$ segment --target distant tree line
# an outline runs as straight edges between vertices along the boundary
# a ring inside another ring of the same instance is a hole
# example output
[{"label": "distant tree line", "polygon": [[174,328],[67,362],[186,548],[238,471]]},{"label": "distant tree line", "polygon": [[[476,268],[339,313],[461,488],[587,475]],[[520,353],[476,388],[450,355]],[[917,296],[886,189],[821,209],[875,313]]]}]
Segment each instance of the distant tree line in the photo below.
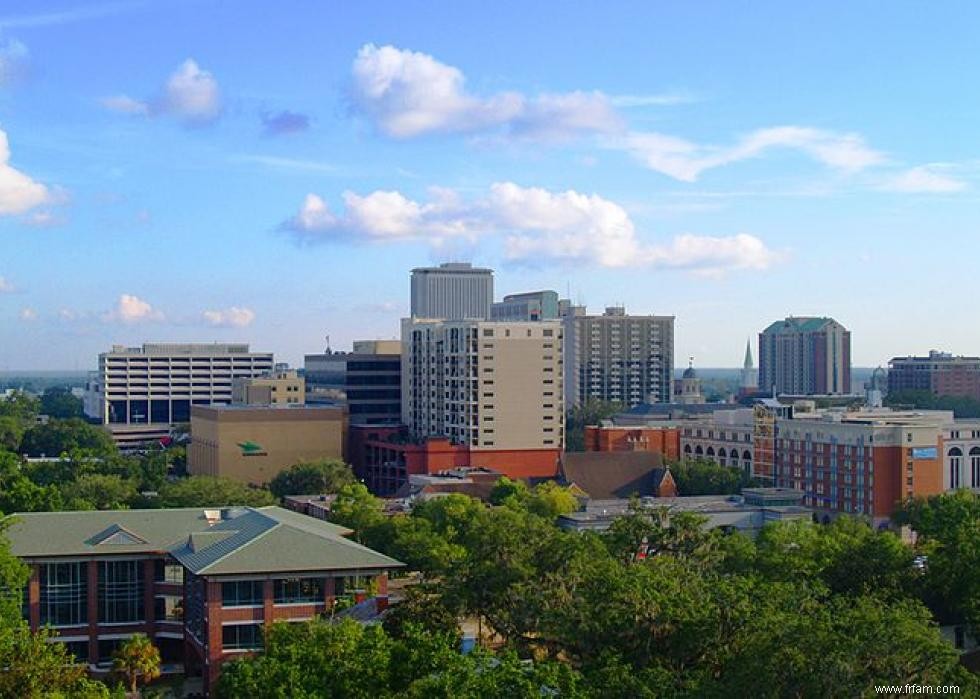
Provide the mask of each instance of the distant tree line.
[{"label": "distant tree line", "polygon": [[906,390],[889,393],[884,400],[884,404],[892,407],[909,406],[919,409],[942,410],[951,410],[956,418],[973,418],[980,417],[980,400],[965,396],[937,396],[928,390]]}]

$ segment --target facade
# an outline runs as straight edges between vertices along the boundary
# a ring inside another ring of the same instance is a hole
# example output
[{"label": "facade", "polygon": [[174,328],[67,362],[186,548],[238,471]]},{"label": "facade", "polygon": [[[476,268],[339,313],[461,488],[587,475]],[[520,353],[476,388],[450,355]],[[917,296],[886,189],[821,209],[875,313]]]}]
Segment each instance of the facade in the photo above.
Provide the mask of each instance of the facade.
[{"label": "facade", "polygon": [[308,398],[312,402],[338,402],[347,406],[351,424],[399,424],[401,416],[401,341],[354,341],[352,353],[334,352],[305,356],[305,378],[310,392]]},{"label": "facade", "polygon": [[803,490],[805,505],[821,512],[861,514],[880,524],[887,521],[898,502],[910,496],[924,496],[965,487],[980,493],[980,420],[954,420],[951,411],[895,411],[886,409],[844,410],[816,410],[811,402],[801,401],[796,404],[772,407],[762,403],[750,408],[718,412],[681,423],[680,449],[684,457],[709,459],[721,465],[742,468],[764,483]]},{"label": "facade", "polygon": [[446,438],[453,444],[466,446],[473,451],[494,450],[526,450],[561,451],[564,441],[564,400],[562,370],[562,325],[555,321],[530,322],[446,321],[404,319],[402,326],[402,419],[412,439]]},{"label": "facade", "polygon": [[344,459],[348,420],[343,406],[281,405],[259,406],[240,405],[222,406],[193,406],[191,418],[191,443],[188,453],[188,472],[195,475],[221,476],[258,485],[269,482],[282,470],[300,461],[324,458]]},{"label": "facade", "polygon": [[489,319],[493,300],[493,270],[484,268],[474,268],[471,264],[452,262],[433,267],[413,269],[411,275],[411,303],[410,310],[412,318],[446,319],[450,320],[465,319]]},{"label": "facade", "polygon": [[7,534],[13,551],[31,569],[24,609],[32,630],[50,626],[57,641],[95,673],[111,671],[113,650],[132,634],[145,633],[160,650],[165,665],[202,678],[207,691],[214,687],[223,662],[262,648],[262,630],[275,621],[303,621],[331,611],[338,600],[360,601],[374,591],[376,607],[384,608],[387,598],[387,573],[402,564],[344,538],[351,531],[277,507],[208,509],[178,509],[31,513],[18,514]]},{"label": "facade", "polygon": [[585,451],[606,452],[650,452],[660,454],[667,461],[677,461],[680,457],[680,428],[671,424],[632,427],[604,424],[597,426],[585,426]]},{"label": "facade", "polygon": [[235,379],[256,377],[268,374],[273,370],[273,353],[250,353],[248,344],[147,344],[137,347],[114,346],[111,352],[99,354],[99,368],[89,379],[84,403],[86,416],[91,420],[106,426],[120,446],[137,445],[166,436],[174,424],[190,422],[191,406],[232,403],[232,386]]},{"label": "facade", "polygon": [[556,291],[540,291],[506,295],[501,302],[492,303],[490,319],[497,321],[530,321],[555,320],[559,318],[559,299]]},{"label": "facade", "polygon": [[293,370],[276,370],[270,375],[258,377],[234,378],[232,386],[232,402],[238,404],[261,405],[303,405],[305,401],[305,381]]},{"label": "facade", "polygon": [[571,307],[563,319],[565,330],[565,379],[566,395],[569,405],[578,405],[590,399],[621,402],[629,408],[645,403],[670,403],[673,394],[674,316],[645,316],[627,315],[624,307],[610,307],[601,315],[588,315],[584,307]]},{"label": "facade", "polygon": [[938,397],[967,397],[980,401],[980,357],[954,356],[950,353],[930,351],[928,356],[896,357],[890,360],[887,384],[889,393],[896,393],[910,390],[927,391]]},{"label": "facade", "polygon": [[765,392],[774,391],[773,395],[830,395],[851,393],[851,333],[831,318],[806,317],[790,317],[772,324],[759,334],[759,388]]}]

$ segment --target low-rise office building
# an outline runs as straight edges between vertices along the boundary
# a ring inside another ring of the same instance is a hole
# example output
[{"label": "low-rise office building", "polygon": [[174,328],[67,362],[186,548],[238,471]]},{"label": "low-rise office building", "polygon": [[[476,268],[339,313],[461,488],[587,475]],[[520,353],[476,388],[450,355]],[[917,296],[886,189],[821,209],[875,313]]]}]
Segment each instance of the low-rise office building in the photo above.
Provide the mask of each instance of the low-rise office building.
[{"label": "low-rise office building", "polygon": [[137,633],[146,634],[160,650],[164,663],[191,676],[202,676],[207,691],[215,684],[223,662],[262,648],[263,630],[276,621],[303,621],[331,611],[339,598],[363,599],[372,591],[384,606],[387,596],[387,573],[402,566],[399,562],[344,538],[350,530],[277,507],[206,509],[197,508],[145,510],[19,513],[7,533],[13,553],[31,569],[24,607],[31,629],[53,628],[56,641],[97,674],[111,670],[113,651],[126,639]]},{"label": "low-rise office building", "polygon": [[278,369],[267,375],[255,377],[234,378],[232,386],[232,402],[236,404],[263,405],[302,405],[306,402],[304,378],[298,376],[296,370]]},{"label": "low-rise office building", "polygon": [[397,424],[401,421],[401,342],[397,340],[354,341],[351,352],[330,352],[306,355],[304,365],[308,391],[307,400],[311,403],[329,403],[346,405],[351,423],[372,425]]},{"label": "low-rise office building", "polygon": [[324,458],[345,459],[348,423],[346,410],[339,406],[287,405],[251,406],[247,405],[193,406],[191,418],[191,443],[188,453],[188,472],[194,475],[223,476],[254,484],[269,483],[280,471],[300,461]]}]

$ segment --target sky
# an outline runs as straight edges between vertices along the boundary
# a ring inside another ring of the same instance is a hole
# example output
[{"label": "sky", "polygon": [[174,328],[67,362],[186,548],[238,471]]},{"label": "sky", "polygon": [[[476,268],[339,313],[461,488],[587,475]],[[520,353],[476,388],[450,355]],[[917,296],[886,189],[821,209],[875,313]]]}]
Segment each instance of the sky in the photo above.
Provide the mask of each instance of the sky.
[{"label": "sky", "polygon": [[740,367],[746,342],[772,321],[790,315],[831,315],[851,330],[854,365],[871,366],[938,347],[959,354],[980,354],[980,327],[963,311],[979,290],[980,54],[975,47],[980,5],[968,2],[698,2],[341,2],[5,0],[0,5],[0,370],[94,369],[100,350],[150,341],[245,341],[297,366],[305,353],[349,348],[352,339],[393,338],[407,310],[410,268],[455,259],[495,268],[496,295],[550,288],[595,311],[623,303],[629,312],[676,315],[675,364]]}]

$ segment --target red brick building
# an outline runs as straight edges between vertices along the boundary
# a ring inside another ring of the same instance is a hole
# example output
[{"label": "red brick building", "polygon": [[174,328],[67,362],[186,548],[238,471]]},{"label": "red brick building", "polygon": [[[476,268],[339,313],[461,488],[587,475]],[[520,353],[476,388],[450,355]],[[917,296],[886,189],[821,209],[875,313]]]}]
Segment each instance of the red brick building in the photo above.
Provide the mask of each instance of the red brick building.
[{"label": "red brick building", "polygon": [[585,431],[585,450],[603,452],[637,451],[659,453],[667,461],[680,459],[680,428],[672,426],[630,427],[606,426],[586,426]]},{"label": "red brick building", "polygon": [[159,649],[168,670],[202,677],[207,691],[213,687],[224,661],[262,648],[263,630],[275,621],[303,621],[332,610],[338,599],[364,603],[370,595],[379,609],[387,603],[387,572],[399,568],[401,563],[344,539],[349,530],[277,507],[241,508],[210,510],[195,508],[158,510],[98,511],[19,514],[8,532],[12,551],[31,568],[25,598],[26,615],[33,630],[49,625],[69,651],[96,674],[111,670],[112,652],[126,639],[137,633],[145,633]]},{"label": "red brick building", "polygon": [[487,468],[513,479],[547,478],[556,477],[561,451],[556,448],[528,449],[512,450],[476,448],[461,444],[453,444],[448,438],[431,438],[418,442],[408,440],[403,428],[382,426],[351,426],[348,455],[355,472],[375,494],[386,496],[394,495],[407,481],[410,474],[427,475],[458,468]]}]

